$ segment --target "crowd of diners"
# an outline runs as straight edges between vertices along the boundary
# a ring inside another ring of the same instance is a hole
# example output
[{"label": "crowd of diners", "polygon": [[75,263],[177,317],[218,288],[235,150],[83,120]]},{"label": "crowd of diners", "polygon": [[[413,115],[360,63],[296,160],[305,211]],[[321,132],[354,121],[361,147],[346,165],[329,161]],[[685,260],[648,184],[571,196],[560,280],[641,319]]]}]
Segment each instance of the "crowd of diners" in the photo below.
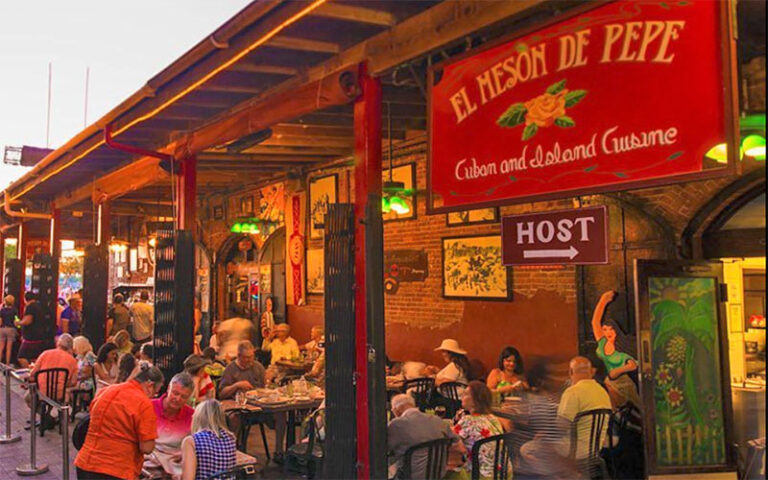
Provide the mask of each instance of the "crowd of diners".
[{"label": "crowd of diners", "polygon": [[[263,342],[258,349],[248,340],[238,340],[233,347],[231,333],[244,318],[214,324],[209,346],[183,360],[183,370],[170,377],[164,392],[158,396],[168,380],[153,363],[151,306],[142,292],[136,316],[117,295],[106,321],[111,334],[95,353],[88,338],[58,329],[54,348],[38,348],[40,312],[33,294],[27,296],[27,306],[20,320],[14,311],[14,328],[21,325],[22,341],[19,357],[31,365],[30,378],[44,369],[61,368],[68,370],[67,391],[95,391],[90,403],[89,427],[75,461],[78,478],[85,479],[157,477],[192,480],[235,466],[236,432],[240,427],[237,415],[227,418],[221,402],[260,387],[277,384],[287,372],[283,363],[302,361],[309,366],[306,376],[323,384],[325,363],[323,327],[312,327],[310,342],[301,345],[291,336],[288,324],[275,324],[268,314],[261,319]],[[528,379],[521,354],[513,345],[502,348],[495,367],[478,379],[467,354],[456,339],[444,339],[436,349],[444,360],[441,367],[415,361],[387,362],[387,385],[405,387],[389,400],[388,457],[390,478],[402,478],[404,452],[410,447],[429,440],[448,438],[453,442],[445,476],[451,480],[472,477],[471,449],[478,440],[516,430],[515,422],[497,411],[508,397],[529,403],[529,422],[538,428],[520,447],[516,458],[541,475],[567,471],[571,424],[579,413],[597,409],[640,408],[633,380],[628,377],[637,366],[636,361],[616,348],[616,331],[610,323],[601,321],[606,307],[616,296],[606,291],[594,311],[593,328],[598,345],[594,360],[580,355],[570,360],[566,383],[557,387]],[[432,378],[436,388],[429,406],[419,405],[406,381],[421,378]],[[453,382],[461,399],[452,419],[438,416],[440,406],[451,399],[440,398],[439,386]],[[282,460],[287,415],[278,413],[267,424],[275,428],[275,462]],[[479,450],[480,478],[493,478],[492,446]],[[416,454],[410,467],[412,477],[417,478],[427,459]],[[587,438],[579,438],[575,456],[585,455]],[[5,298],[2,312],[4,329],[7,310],[13,309],[13,299]],[[598,369],[607,371],[595,380]],[[70,322],[65,329],[71,331],[74,322]],[[46,386],[39,381],[43,394]]]}]

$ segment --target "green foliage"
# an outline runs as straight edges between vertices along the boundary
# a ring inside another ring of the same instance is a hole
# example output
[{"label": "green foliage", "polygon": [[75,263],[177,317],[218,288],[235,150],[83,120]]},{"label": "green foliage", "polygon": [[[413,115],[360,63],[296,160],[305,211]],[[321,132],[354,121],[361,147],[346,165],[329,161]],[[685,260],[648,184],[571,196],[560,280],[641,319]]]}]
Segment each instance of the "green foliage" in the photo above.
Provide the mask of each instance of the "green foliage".
[{"label": "green foliage", "polygon": [[538,131],[538,127],[536,124],[532,123],[528,125],[527,125],[523,131],[522,136],[522,141],[526,141],[533,137]]},{"label": "green foliage", "polygon": [[507,128],[511,128],[523,123],[524,121],[527,110],[523,103],[515,103],[508,108],[497,120],[497,125]]},{"label": "green foliage", "polygon": [[555,119],[554,124],[562,128],[569,128],[575,126],[575,121],[570,117],[565,115]]},{"label": "green foliage", "polygon": [[565,104],[566,108],[572,107],[581,101],[587,94],[586,90],[581,89],[577,90],[569,91],[565,96]]},{"label": "green foliage", "polygon": [[551,85],[546,89],[546,93],[550,94],[555,95],[560,92],[565,88],[566,84],[566,80],[564,79]]}]

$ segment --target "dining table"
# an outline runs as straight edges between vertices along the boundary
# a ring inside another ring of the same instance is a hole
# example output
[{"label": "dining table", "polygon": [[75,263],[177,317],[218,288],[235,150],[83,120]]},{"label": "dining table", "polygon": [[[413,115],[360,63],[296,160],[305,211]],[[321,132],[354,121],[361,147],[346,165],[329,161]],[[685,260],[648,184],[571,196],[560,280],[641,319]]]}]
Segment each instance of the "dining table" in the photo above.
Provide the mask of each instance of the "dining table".
[{"label": "dining table", "polygon": [[[296,443],[295,427],[298,423],[298,417],[319,407],[324,400],[324,396],[304,397],[291,396],[287,401],[271,403],[260,402],[255,396],[247,395],[245,405],[233,399],[224,400],[221,402],[225,413],[240,416],[240,426],[258,423],[264,416],[287,413],[286,449]],[[244,446],[248,439],[240,438],[238,433],[238,438]]]}]

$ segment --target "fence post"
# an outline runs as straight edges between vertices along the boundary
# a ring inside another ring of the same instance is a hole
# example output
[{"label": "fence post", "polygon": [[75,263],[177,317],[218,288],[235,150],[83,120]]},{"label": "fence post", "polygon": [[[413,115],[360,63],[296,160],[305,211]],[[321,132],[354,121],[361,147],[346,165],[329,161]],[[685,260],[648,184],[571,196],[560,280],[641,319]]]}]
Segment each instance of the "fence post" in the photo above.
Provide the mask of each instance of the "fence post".
[{"label": "fence post", "polygon": [[5,416],[6,424],[5,433],[0,438],[0,444],[4,444],[13,443],[21,440],[21,436],[18,434],[14,435],[11,431],[11,371],[10,366],[3,366],[5,378]]},{"label": "fence post", "polygon": [[46,465],[37,466],[36,461],[36,434],[37,430],[36,425],[36,415],[38,398],[37,397],[37,384],[29,382],[29,391],[31,400],[30,419],[30,463],[18,466],[16,469],[17,474],[21,476],[32,476],[41,474],[47,472],[50,468]]},{"label": "fence post", "polygon": [[63,472],[62,476],[63,480],[69,480],[70,470],[69,447],[69,422],[71,406],[65,404],[59,411],[59,417],[62,427],[62,454],[63,458],[62,465]]}]

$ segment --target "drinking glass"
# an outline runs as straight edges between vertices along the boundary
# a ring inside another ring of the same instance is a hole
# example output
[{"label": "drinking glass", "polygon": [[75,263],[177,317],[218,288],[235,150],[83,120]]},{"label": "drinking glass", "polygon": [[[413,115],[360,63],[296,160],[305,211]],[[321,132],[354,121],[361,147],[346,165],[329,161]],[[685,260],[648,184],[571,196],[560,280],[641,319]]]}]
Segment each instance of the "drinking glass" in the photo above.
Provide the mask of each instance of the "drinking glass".
[{"label": "drinking glass", "polygon": [[245,392],[241,391],[237,391],[235,399],[237,404],[242,408],[246,407],[247,402],[247,398]]}]

